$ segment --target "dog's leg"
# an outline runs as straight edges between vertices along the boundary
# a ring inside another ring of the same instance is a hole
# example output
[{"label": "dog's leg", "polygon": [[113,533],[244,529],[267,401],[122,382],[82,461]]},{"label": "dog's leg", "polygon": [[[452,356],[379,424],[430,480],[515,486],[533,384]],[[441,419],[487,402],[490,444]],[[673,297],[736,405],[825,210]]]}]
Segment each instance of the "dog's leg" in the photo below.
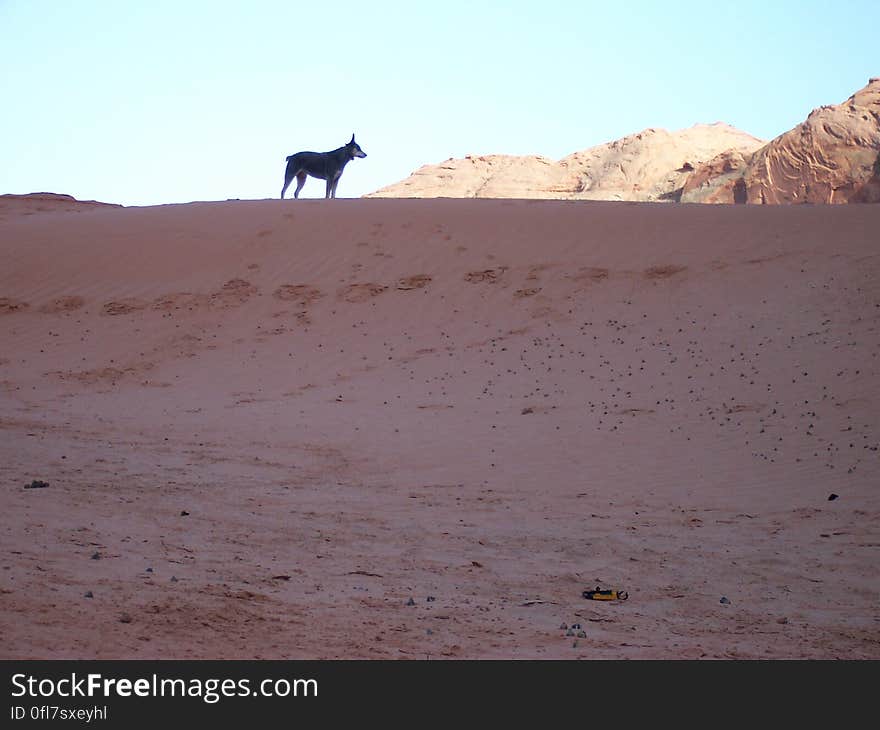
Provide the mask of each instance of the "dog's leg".
[{"label": "dog's leg", "polygon": [[338,183],[340,178],[338,177],[334,179],[331,190],[331,197],[335,199],[336,197],[336,191]]},{"label": "dog's leg", "polygon": [[308,175],[305,171],[301,171],[296,174],[297,184],[294,195],[295,198],[298,198],[299,193],[306,181]]},{"label": "dog's leg", "polygon": [[284,195],[294,176],[292,166],[288,165],[286,169],[283,188],[281,192],[281,199],[283,199]]},{"label": "dog's leg", "polygon": [[327,178],[326,184],[325,199],[328,199],[332,197],[332,193],[334,189],[335,185],[335,181],[330,177]]}]

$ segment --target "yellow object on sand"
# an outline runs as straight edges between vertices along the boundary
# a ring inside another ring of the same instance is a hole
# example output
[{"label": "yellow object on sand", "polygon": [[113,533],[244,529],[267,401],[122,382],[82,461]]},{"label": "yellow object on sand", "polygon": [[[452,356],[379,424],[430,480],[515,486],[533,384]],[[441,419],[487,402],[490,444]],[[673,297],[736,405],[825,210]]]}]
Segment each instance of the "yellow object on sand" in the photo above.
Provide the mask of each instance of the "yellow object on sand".
[{"label": "yellow object on sand", "polygon": [[629,594],[625,591],[613,590],[615,589],[603,590],[597,586],[595,590],[585,590],[582,595],[585,598],[593,600],[626,600]]}]

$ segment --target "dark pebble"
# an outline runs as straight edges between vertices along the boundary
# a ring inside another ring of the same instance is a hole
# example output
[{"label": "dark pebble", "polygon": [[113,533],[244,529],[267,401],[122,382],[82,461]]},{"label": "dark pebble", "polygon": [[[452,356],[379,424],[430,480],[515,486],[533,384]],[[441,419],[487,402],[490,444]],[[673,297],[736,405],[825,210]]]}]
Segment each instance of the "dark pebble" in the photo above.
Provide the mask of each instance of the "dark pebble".
[{"label": "dark pebble", "polygon": [[49,486],[47,482],[39,480],[34,480],[29,484],[24,485],[24,489],[34,489],[45,488]]},{"label": "dark pebble", "polygon": [[87,591],[84,595],[85,598],[93,598],[93,592],[91,591]]},{"label": "dark pebble", "polygon": [[828,500],[828,501],[832,501],[838,499],[838,495],[834,493],[833,493],[829,495]]},{"label": "dark pebble", "polygon": [[728,598],[724,596],[723,595],[720,599],[720,603],[723,604],[729,604],[730,602]]},{"label": "dark pebble", "polygon": [[416,604],[413,598],[411,596],[406,603],[407,606],[415,606]]}]

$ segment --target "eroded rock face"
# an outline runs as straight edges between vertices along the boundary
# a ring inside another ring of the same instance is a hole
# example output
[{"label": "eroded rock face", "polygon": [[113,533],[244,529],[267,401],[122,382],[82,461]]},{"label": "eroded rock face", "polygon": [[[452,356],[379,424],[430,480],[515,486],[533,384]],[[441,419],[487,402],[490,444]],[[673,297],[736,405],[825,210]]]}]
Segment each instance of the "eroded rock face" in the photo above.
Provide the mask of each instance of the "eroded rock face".
[{"label": "eroded rock face", "polygon": [[753,155],[736,150],[728,150],[721,153],[711,160],[699,166],[686,180],[679,196],[679,202],[696,203],[746,203],[746,191],[742,177]]},{"label": "eroded rock face", "polygon": [[723,123],[703,124],[676,132],[651,128],[624,138],[575,153],[557,161],[542,156],[510,156],[504,155],[470,156],[420,168],[407,179],[374,192],[365,197],[544,198],[647,201],[675,199],[687,179],[700,164],[729,149],[746,155],[762,146],[762,141]]},{"label": "eroded rock face", "polygon": [[880,202],[880,78],[872,78],[867,86],[839,105],[824,106],[813,111],[803,123],[767,143],[722,123],[699,125],[676,132],[650,128],[615,141],[578,152],[557,161],[537,156],[473,156],[422,167],[408,178],[365,197],[444,197],[545,198],[762,204]]},{"label": "eroded rock face", "polygon": [[94,201],[80,201],[69,195],[46,192],[37,192],[28,194],[0,194],[0,217],[20,215],[31,215],[36,213],[82,211],[102,207],[122,207],[115,204],[111,204]]},{"label": "eroded rock face", "polygon": [[873,175],[863,184],[857,189],[850,201],[857,203],[880,203],[880,153],[879,151],[875,162]]},{"label": "eroded rock face", "polygon": [[677,200],[685,183],[699,167],[726,151],[743,156],[751,153],[764,143],[760,140],[723,123],[709,125],[700,124],[687,129],[672,133],[662,129],[649,129],[614,142],[574,154],[562,161],[579,167],[585,184],[583,194],[576,196],[589,199],[650,201]]},{"label": "eroded rock face", "polygon": [[825,106],[813,111],[803,123],[775,139],[755,153],[743,175],[748,203],[765,204],[794,203],[828,203],[869,202],[876,194],[876,183],[880,150],[880,78],[875,78],[864,88],[839,105]]},{"label": "eroded rock face", "polygon": [[488,198],[553,198],[566,197],[581,188],[581,182],[575,172],[547,158],[539,156],[522,156],[494,155],[476,156],[470,155],[462,159],[450,159],[438,165],[425,165],[405,180],[372,193],[365,197],[419,197]]}]

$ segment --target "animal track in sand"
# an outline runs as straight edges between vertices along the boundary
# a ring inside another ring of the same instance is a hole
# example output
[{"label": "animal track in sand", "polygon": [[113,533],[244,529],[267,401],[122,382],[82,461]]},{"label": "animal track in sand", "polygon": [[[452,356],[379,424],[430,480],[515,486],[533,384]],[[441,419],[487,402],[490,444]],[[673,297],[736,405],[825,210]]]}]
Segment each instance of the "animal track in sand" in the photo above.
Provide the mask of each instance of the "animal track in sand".
[{"label": "animal track in sand", "polygon": [[187,292],[180,292],[161,296],[152,302],[151,309],[165,311],[184,308],[192,308],[207,303],[208,299],[206,295],[195,294]]},{"label": "animal track in sand", "polygon": [[746,260],[745,263],[750,264],[760,264],[774,261],[785,258],[793,254],[789,253],[780,253],[778,254],[765,256]]},{"label": "animal track in sand", "polygon": [[301,395],[307,391],[317,388],[318,386],[312,383],[308,383],[293,390],[282,393],[282,397],[296,397]]},{"label": "animal track in sand", "polygon": [[75,380],[83,384],[90,385],[105,383],[113,384],[126,377],[139,376],[151,370],[156,366],[150,362],[144,362],[121,368],[107,367],[81,371],[54,371],[47,374],[56,376],[62,380]]},{"label": "animal track in sand", "polygon": [[404,363],[408,363],[412,362],[416,360],[423,355],[427,355],[436,353],[438,351],[434,348],[422,348],[415,351],[415,353],[401,357],[400,361]]},{"label": "animal track in sand", "polygon": [[228,281],[219,289],[209,294],[185,292],[176,292],[163,295],[150,302],[146,302],[133,298],[126,298],[105,303],[102,308],[102,313],[109,316],[126,315],[148,308],[159,311],[166,311],[211,306],[226,308],[237,306],[245,302],[259,290],[249,282],[242,279],[233,279]]},{"label": "animal track in sand", "polygon": [[113,316],[129,314],[146,308],[149,304],[136,299],[129,298],[105,303],[102,308],[102,313],[109,316]]},{"label": "animal track in sand", "polygon": [[361,303],[366,301],[385,292],[389,287],[373,283],[359,283],[349,285],[340,290],[338,294],[338,298],[351,303]]},{"label": "animal track in sand", "polygon": [[303,306],[306,306],[313,303],[325,295],[318,288],[308,285],[303,284],[297,285],[285,284],[278,287],[273,293],[274,297],[281,300],[295,302]]},{"label": "animal track in sand", "polygon": [[5,314],[10,314],[16,312],[22,311],[28,308],[30,305],[24,302],[6,297],[0,297],[0,315]]},{"label": "animal track in sand", "polygon": [[541,291],[540,287],[536,288],[529,288],[516,290],[513,295],[516,298],[522,298],[529,297],[533,296],[537,294]]},{"label": "animal track in sand", "polygon": [[217,291],[210,295],[210,301],[212,305],[227,308],[243,304],[253,295],[258,291],[256,287],[249,282],[240,278],[236,278],[228,281]]},{"label": "animal track in sand", "polygon": [[553,307],[548,305],[537,306],[529,312],[531,319],[544,319],[557,322],[562,322],[567,320],[568,318]]},{"label": "animal track in sand", "polygon": [[654,280],[669,278],[677,274],[685,271],[687,267],[668,264],[650,267],[644,270],[643,275],[645,279]]},{"label": "animal track in sand", "polygon": [[463,279],[470,283],[496,283],[503,274],[507,267],[501,267],[497,269],[490,269],[468,272]]},{"label": "animal track in sand", "polygon": [[432,277],[425,274],[420,274],[402,278],[397,282],[397,290],[410,290],[422,288],[428,285],[432,281]]},{"label": "animal track in sand", "polygon": [[581,267],[578,272],[569,276],[570,279],[578,283],[597,283],[609,278],[610,271],[606,268],[596,267]]},{"label": "animal track in sand", "polygon": [[443,240],[448,241],[452,240],[452,236],[448,233],[444,226],[438,224],[434,228],[433,233],[436,235],[442,236]]},{"label": "animal track in sand", "polygon": [[76,310],[84,306],[85,300],[79,296],[64,296],[56,299],[40,307],[40,313],[51,314],[67,312]]},{"label": "animal track in sand", "polygon": [[526,277],[526,281],[539,281],[541,273],[551,268],[551,264],[538,264],[530,267],[528,274]]},{"label": "animal track in sand", "polygon": [[206,346],[200,344],[203,340],[199,337],[190,333],[183,333],[170,338],[159,347],[154,348],[152,352],[161,356],[165,356],[169,355],[176,358],[193,357]]}]

